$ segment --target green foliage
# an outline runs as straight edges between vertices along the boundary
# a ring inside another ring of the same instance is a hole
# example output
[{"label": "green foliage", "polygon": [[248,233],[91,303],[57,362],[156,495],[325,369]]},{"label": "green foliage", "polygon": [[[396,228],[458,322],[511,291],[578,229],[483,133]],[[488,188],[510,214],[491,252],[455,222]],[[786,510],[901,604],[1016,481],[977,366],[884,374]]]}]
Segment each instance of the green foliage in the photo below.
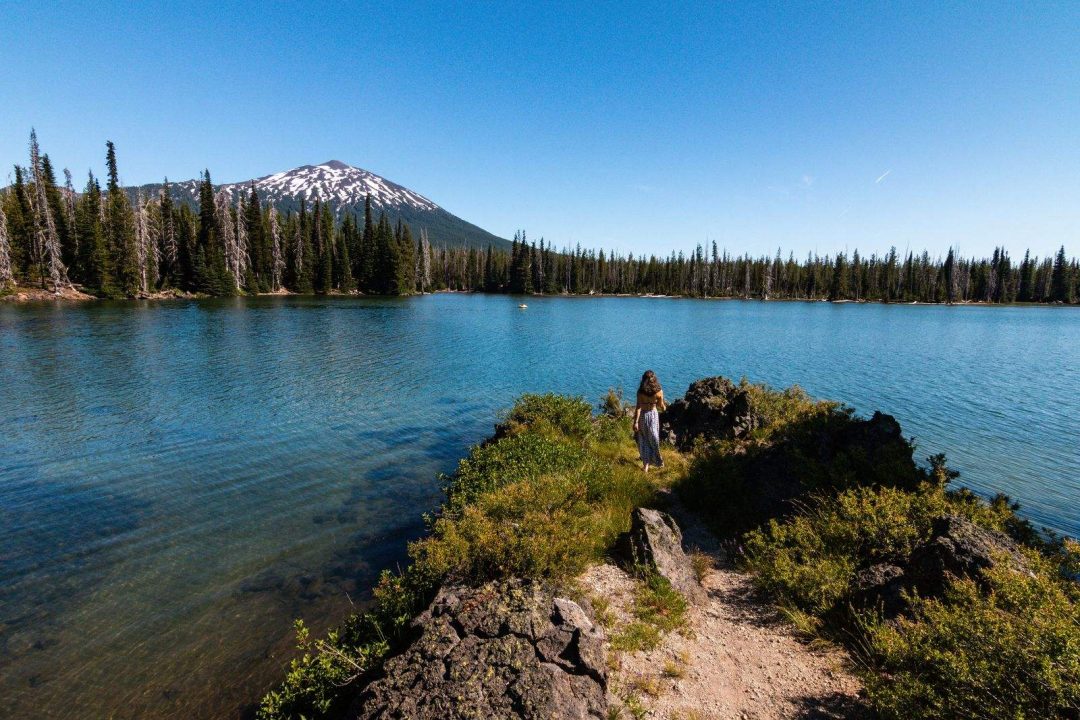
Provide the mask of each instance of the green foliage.
[{"label": "green foliage", "polygon": [[590,405],[582,398],[553,394],[523,394],[505,416],[505,423],[511,429],[517,426],[536,424],[544,424],[570,436],[584,437],[590,432],[592,421],[592,413]]},{"label": "green foliage", "polygon": [[867,678],[867,691],[883,718],[900,720],[915,717],[932,720],[952,718],[1023,719],[1075,717],[1080,707],[1080,607],[1076,584],[1060,580],[1045,567],[1033,577],[999,566],[987,572],[991,591],[985,592],[969,579],[954,581],[943,599],[916,600],[912,617],[900,618],[895,624],[868,624],[867,636],[878,670]]}]

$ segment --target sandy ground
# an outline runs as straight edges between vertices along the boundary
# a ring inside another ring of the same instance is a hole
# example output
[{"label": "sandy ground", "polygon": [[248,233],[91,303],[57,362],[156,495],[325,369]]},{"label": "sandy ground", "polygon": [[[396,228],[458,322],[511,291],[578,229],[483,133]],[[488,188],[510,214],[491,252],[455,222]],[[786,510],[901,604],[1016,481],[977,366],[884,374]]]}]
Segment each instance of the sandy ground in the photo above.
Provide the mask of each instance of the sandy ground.
[{"label": "sandy ground", "polygon": [[[708,597],[707,603],[689,609],[687,629],[667,634],[655,650],[618,653],[610,651],[612,706],[623,706],[621,718],[635,718],[633,708],[624,703],[628,694],[637,698],[638,716],[675,720],[757,720],[851,718],[870,717],[859,698],[862,683],[846,668],[848,658],[841,649],[811,646],[798,637],[754,591],[749,577],[730,568],[711,534],[676,508],[672,508],[684,531],[687,546],[709,553],[716,565],[702,578]],[[616,627],[629,621],[635,581],[617,566],[606,564],[593,567],[580,578],[581,587],[592,597],[608,598],[608,612]]]}]

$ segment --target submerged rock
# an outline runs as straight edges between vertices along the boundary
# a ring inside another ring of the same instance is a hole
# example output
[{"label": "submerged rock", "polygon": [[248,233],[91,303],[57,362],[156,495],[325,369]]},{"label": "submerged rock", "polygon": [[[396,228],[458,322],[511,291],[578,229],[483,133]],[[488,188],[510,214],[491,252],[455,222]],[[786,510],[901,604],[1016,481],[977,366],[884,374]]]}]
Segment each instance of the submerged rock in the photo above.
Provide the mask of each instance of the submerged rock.
[{"label": "submerged rock", "polygon": [[482,718],[570,719],[581,720],[607,717],[607,675],[603,630],[592,622],[577,602],[555,596],[548,586],[535,582],[516,580],[488,584],[480,588],[444,587],[425,612],[413,620],[420,637],[401,654],[385,662],[384,676],[363,690],[348,716],[362,720],[409,718],[415,720]]},{"label": "submerged rock", "polygon": [[682,548],[682,534],[674,519],[666,513],[654,509],[636,508],[632,514],[631,529],[629,533],[629,553],[631,562],[649,565],[668,580],[674,588],[692,602],[701,602],[705,600],[705,592],[696,578],[687,555]]}]

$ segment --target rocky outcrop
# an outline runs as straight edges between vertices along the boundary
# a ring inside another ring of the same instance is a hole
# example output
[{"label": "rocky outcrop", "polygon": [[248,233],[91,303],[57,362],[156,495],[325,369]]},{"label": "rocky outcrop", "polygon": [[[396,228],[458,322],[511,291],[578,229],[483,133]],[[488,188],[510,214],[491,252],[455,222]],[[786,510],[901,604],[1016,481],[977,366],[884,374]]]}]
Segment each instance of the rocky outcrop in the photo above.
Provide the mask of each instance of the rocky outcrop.
[{"label": "rocky outcrop", "polygon": [[631,562],[650,566],[669,581],[673,587],[692,602],[702,602],[705,598],[705,592],[696,578],[687,555],[682,546],[682,534],[674,519],[666,513],[649,508],[637,508],[633,511],[631,529],[628,536],[629,554]]},{"label": "rocky outcrop", "polygon": [[1014,572],[1032,573],[1017,543],[1003,533],[981,527],[962,517],[949,515],[935,521],[930,539],[916,547],[909,558],[901,564],[880,563],[862,570],[854,578],[851,596],[852,604],[858,607],[879,609],[886,617],[893,617],[903,610],[906,604],[902,595],[906,589],[925,597],[938,597],[942,595],[950,578],[969,578],[985,585],[985,571],[1004,561]]},{"label": "rocky outcrop", "polygon": [[661,438],[682,450],[689,450],[699,438],[712,439],[727,439],[741,437],[757,427],[758,420],[752,409],[751,399],[747,391],[726,378],[718,376],[698,380],[691,384],[684,397],[671,403],[661,417]]},{"label": "rocky outcrop", "polygon": [[1000,562],[1005,562],[1014,570],[1030,574],[1030,570],[1016,542],[1003,533],[981,527],[964,518],[956,516],[945,516],[935,521],[931,539],[918,547],[912,554],[906,573],[910,582],[922,595],[941,595],[949,577],[967,577],[982,582],[984,571],[994,567]]},{"label": "rocky outcrop", "polygon": [[507,718],[582,720],[607,717],[607,672],[603,632],[576,602],[555,596],[551,589],[540,583],[517,580],[489,584],[479,588],[444,587],[427,610],[413,621],[420,637],[401,654],[385,662],[384,676],[363,689],[349,716],[360,720],[409,719],[413,720]]}]

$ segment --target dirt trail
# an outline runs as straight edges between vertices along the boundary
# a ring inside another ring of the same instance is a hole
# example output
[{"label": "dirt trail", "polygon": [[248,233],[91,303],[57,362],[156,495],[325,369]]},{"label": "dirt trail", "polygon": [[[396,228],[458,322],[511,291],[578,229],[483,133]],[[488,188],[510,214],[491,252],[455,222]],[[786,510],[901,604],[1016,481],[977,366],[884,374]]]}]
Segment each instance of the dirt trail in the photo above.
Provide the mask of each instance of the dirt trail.
[{"label": "dirt trail", "polygon": [[[683,528],[686,545],[711,555],[716,565],[702,578],[709,600],[689,609],[687,630],[666,634],[657,648],[649,651],[611,652],[613,706],[623,706],[622,718],[645,717],[676,720],[767,720],[824,718],[864,718],[869,716],[859,698],[862,683],[846,668],[847,656],[841,649],[812,647],[799,639],[768,604],[755,594],[749,577],[732,569],[712,535],[677,506],[670,509]],[[580,580],[589,595],[609,600],[608,613],[617,628],[631,619],[635,581],[617,566],[606,564],[592,567]]]}]

